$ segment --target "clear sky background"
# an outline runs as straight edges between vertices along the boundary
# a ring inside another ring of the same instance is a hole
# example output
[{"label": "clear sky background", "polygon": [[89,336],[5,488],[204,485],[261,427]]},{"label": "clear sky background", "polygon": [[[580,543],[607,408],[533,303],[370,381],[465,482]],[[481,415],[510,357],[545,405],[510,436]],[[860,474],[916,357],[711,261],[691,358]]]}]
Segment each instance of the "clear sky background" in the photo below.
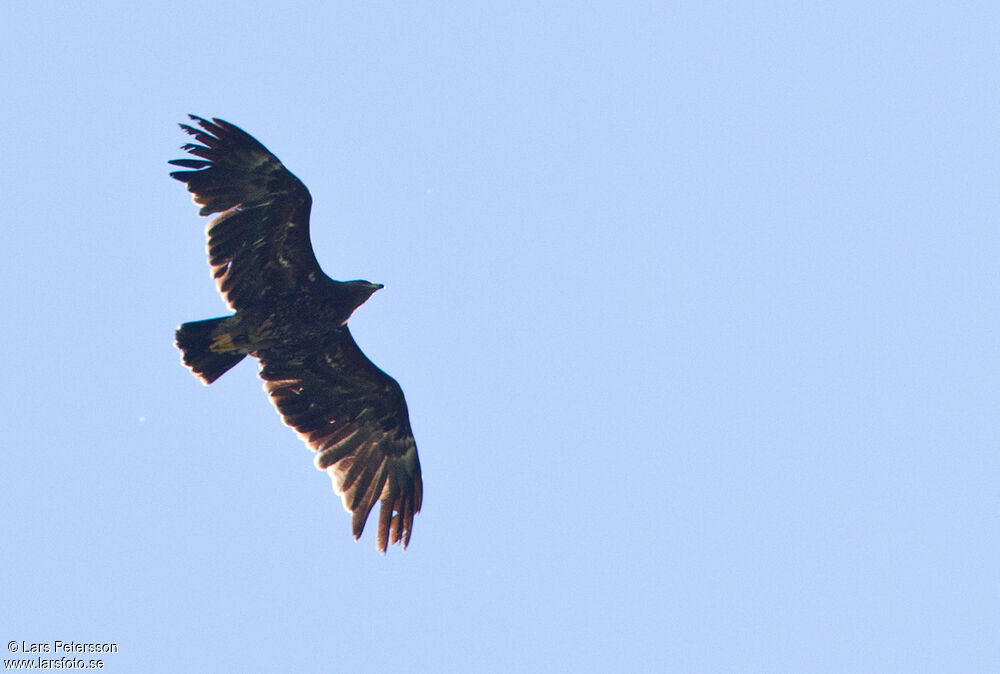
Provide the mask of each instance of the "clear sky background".
[{"label": "clear sky background", "polygon": [[[105,671],[528,671],[1000,671],[1000,288],[1000,9],[983,3],[222,3],[13,3],[1,19],[3,262],[0,642],[117,642]],[[251,360],[206,388],[181,366],[171,338],[176,324],[226,313],[208,273],[201,220],[182,185],[166,175],[185,138],[175,125],[189,112],[231,120],[262,140],[311,189],[316,256],[331,277],[386,283],[351,321],[364,352],[404,386],[423,467],[426,493],[409,550],[376,554],[371,526],[358,544],[327,476],[267,402]]]}]

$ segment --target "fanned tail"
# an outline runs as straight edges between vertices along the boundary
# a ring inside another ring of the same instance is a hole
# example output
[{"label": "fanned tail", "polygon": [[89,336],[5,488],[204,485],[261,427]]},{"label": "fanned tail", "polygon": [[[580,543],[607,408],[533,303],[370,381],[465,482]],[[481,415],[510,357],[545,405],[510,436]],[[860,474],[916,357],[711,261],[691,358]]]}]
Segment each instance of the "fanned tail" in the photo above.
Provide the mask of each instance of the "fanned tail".
[{"label": "fanned tail", "polygon": [[177,330],[175,336],[175,344],[182,352],[182,362],[206,384],[210,384],[242,360],[247,354],[235,348],[232,338],[223,330],[218,329],[228,317],[209,319],[184,323]]}]

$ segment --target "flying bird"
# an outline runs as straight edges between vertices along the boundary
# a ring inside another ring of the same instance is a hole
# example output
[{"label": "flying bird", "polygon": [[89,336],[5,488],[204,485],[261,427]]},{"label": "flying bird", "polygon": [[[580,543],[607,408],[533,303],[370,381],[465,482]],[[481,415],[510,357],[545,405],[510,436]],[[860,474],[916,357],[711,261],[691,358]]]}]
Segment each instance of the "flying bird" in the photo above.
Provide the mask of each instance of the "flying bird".
[{"label": "flying bird", "polygon": [[185,323],[176,330],[175,340],[184,364],[207,386],[249,355],[258,358],[264,388],[287,426],[291,426],[313,451],[316,468],[328,472],[346,510],[351,513],[354,538],[359,539],[371,510],[380,502],[376,547],[384,553],[388,544],[409,545],[415,514],[420,510],[422,498],[421,470],[404,397],[399,384],[365,357],[348,330],[347,319],[382,285],[361,280],[335,281],[320,269],[309,236],[309,219],[312,200],[309,191],[266,147],[240,128],[221,119],[207,120],[190,114],[191,123],[179,126],[196,141],[181,147],[193,157],[168,162],[184,169],[169,175],[185,184],[202,216],[218,213],[206,228],[208,260],[219,291],[234,314],[227,316]]}]

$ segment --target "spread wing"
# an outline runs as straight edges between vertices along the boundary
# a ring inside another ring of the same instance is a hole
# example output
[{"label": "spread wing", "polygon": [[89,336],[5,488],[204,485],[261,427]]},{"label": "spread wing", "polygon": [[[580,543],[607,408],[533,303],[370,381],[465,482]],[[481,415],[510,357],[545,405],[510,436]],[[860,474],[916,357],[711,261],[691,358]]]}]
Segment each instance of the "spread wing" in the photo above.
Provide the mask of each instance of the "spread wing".
[{"label": "spread wing", "polygon": [[169,175],[185,183],[202,215],[222,213],[207,226],[207,246],[210,265],[219,290],[231,308],[237,310],[261,299],[271,290],[286,291],[322,274],[313,251],[309,235],[309,217],[312,199],[305,185],[283,166],[279,160],[254,138],[236,126],[217,118],[210,121],[190,115],[199,128],[184,123],[179,126],[198,142],[185,144],[182,148],[197,159],[179,159],[168,162],[191,170],[175,171]]},{"label": "spread wing", "polygon": [[315,461],[317,468],[330,473],[336,491],[342,495],[344,507],[352,514],[353,535],[360,538],[368,517],[377,501],[381,501],[376,547],[384,553],[387,545],[402,541],[403,549],[407,547],[412,531],[414,515],[420,510],[422,497],[421,470],[403,393],[397,382],[374,365],[361,351],[345,326],[320,353],[307,354],[271,349],[258,351],[264,387],[286,424],[295,429],[308,446],[316,452]]}]

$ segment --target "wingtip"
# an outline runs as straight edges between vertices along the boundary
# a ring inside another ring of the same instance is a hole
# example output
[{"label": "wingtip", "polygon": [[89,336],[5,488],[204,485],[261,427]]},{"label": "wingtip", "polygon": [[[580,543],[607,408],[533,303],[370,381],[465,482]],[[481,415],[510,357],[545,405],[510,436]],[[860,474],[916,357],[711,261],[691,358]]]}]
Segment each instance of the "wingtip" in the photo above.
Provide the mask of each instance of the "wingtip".
[{"label": "wingtip", "polygon": [[204,120],[196,115],[188,113],[188,121],[178,123],[178,126],[187,133],[191,133],[193,131],[197,132],[197,129],[194,129],[190,124],[190,122],[194,122],[199,124],[204,121]]},{"label": "wingtip", "polygon": [[[387,553],[386,546],[377,540],[376,543],[376,550],[384,557]],[[357,533],[352,536],[356,542],[360,542],[361,534]]]},{"label": "wingtip", "polygon": [[187,132],[192,135],[201,134],[208,134],[217,138],[219,133],[223,128],[217,123],[219,120],[214,118],[210,122],[208,119],[189,113],[188,117],[200,127],[200,131],[184,124],[180,126]]}]

